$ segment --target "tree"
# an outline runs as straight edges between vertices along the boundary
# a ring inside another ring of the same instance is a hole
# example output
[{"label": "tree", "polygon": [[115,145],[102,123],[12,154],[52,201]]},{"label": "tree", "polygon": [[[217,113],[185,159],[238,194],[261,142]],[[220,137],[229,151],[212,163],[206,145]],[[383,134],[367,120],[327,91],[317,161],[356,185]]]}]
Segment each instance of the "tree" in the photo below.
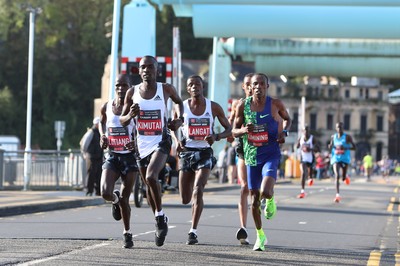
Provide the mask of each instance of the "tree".
[{"label": "tree", "polygon": [[[24,144],[26,128],[26,115],[29,27],[29,15],[23,6],[29,4],[35,7],[41,7],[43,12],[36,17],[32,110],[32,148],[39,147],[43,149],[55,149],[56,143],[54,128],[54,121],[59,120],[66,121],[66,129],[63,141],[63,149],[78,148],[80,138],[93,119],[94,98],[100,98],[101,90],[101,79],[106,61],[111,49],[111,40],[105,36],[109,29],[109,25],[105,25],[113,14],[113,1],[105,0],[65,0],[61,1],[43,0],[0,0],[0,80],[0,135],[17,135]],[[182,58],[207,60],[212,51],[212,39],[197,39],[193,37],[191,18],[175,18],[171,7],[165,6],[162,11],[157,10],[157,55],[164,56],[172,56],[172,26],[179,26],[181,35]],[[121,0],[121,7],[130,2],[129,0]],[[124,26],[121,21],[120,27]]]},{"label": "tree", "polygon": [[[34,6],[41,6],[44,12],[36,17],[36,24],[32,112],[32,147],[38,146],[45,149],[55,149],[54,120],[66,120],[66,128],[64,146],[69,148],[78,147],[79,140],[86,127],[91,125],[94,98],[100,97],[101,89],[101,78],[106,60],[111,48],[110,40],[105,37],[105,23],[113,11],[113,2],[106,0],[70,0],[56,1],[43,0],[39,1],[28,1]],[[0,2],[1,17],[0,56],[2,67],[0,71],[0,90],[8,89],[13,100],[13,111],[7,119],[0,121],[1,134],[8,134],[17,135],[23,142],[25,138],[26,96],[26,89],[29,17],[26,11],[19,7],[27,1],[17,0]],[[9,107],[1,104],[0,113],[4,113]]]}]

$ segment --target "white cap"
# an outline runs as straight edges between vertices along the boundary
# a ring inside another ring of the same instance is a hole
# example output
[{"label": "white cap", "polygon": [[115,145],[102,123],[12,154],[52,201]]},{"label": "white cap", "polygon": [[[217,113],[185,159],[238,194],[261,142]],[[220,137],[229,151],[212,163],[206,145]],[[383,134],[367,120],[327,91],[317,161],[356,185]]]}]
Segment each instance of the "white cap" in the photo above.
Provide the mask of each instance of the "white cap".
[{"label": "white cap", "polygon": [[100,122],[100,118],[99,117],[95,117],[93,120],[93,124],[98,124]]}]

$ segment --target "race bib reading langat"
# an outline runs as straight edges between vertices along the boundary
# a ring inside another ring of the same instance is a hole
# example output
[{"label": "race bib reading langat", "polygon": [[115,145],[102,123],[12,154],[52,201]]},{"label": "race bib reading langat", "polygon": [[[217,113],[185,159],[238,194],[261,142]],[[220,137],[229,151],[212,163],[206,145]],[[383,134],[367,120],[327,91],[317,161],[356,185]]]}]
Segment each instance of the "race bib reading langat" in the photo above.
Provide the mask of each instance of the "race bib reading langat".
[{"label": "race bib reading langat", "polygon": [[188,126],[189,134],[188,134],[190,139],[197,140],[202,140],[207,136],[210,134],[210,119],[208,118],[190,118]]},{"label": "race bib reading langat", "polygon": [[162,125],[161,114],[161,110],[141,110],[138,119],[137,125],[138,133],[141,135],[149,136],[160,135],[162,134]]},{"label": "race bib reading langat", "polygon": [[248,142],[250,145],[258,147],[259,146],[263,146],[268,145],[268,139],[269,141],[268,134],[266,123],[261,125],[255,125],[254,128],[253,132],[248,133]]},{"label": "race bib reading langat", "polygon": [[112,151],[126,151],[125,144],[127,144],[130,140],[129,136],[128,129],[124,127],[110,127],[112,128],[108,128],[108,137],[109,149]]}]

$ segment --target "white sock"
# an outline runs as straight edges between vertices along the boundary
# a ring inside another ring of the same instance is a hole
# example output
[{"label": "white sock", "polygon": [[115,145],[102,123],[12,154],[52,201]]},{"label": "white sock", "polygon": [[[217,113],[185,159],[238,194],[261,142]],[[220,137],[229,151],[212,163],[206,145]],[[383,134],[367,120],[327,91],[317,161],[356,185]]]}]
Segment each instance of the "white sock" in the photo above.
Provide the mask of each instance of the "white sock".
[{"label": "white sock", "polygon": [[163,216],[164,214],[163,210],[162,209],[158,212],[159,211],[155,211],[155,217],[159,216]]},{"label": "white sock", "polygon": [[116,204],[120,201],[118,200],[120,200],[117,194],[115,193],[113,193],[115,199],[113,199],[115,200],[111,203]]},{"label": "white sock", "polygon": [[191,228],[189,232],[189,233],[193,233],[197,235],[197,229],[195,229]]},{"label": "white sock", "polygon": [[125,230],[124,228],[123,234],[130,233],[128,234],[132,234],[130,228],[129,230]]},{"label": "white sock", "polygon": [[304,189],[301,189],[301,193],[305,193]]},{"label": "white sock", "polygon": [[340,197],[339,193],[336,193],[336,197]]}]

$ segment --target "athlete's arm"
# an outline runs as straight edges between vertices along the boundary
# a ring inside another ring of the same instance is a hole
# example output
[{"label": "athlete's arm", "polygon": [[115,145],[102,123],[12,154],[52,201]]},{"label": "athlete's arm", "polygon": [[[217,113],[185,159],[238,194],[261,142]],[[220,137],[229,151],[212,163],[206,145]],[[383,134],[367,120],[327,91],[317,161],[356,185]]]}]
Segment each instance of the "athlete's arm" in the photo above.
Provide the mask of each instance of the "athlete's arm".
[{"label": "athlete's arm", "polygon": [[107,102],[103,104],[100,110],[100,120],[98,130],[99,128],[100,138],[100,145],[103,149],[107,148],[108,144],[108,140],[106,136],[106,123],[107,119],[106,112]]},{"label": "athlete's arm", "polygon": [[218,141],[223,138],[226,138],[232,135],[232,127],[225,115],[225,114],[221,106],[217,103],[213,101],[211,101],[211,103],[212,113],[214,118],[217,117],[220,123],[224,128],[225,130],[220,133],[216,134],[215,135],[215,140]]},{"label": "athlete's arm", "polygon": [[351,144],[351,147],[348,149],[352,150],[356,150],[356,146],[354,142],[353,141],[352,137],[350,135],[346,135],[346,142]]},{"label": "athlete's arm", "polygon": [[163,87],[165,101],[167,101],[169,97],[178,107],[176,110],[176,116],[169,124],[169,128],[174,131],[176,130],[182,125],[183,121],[183,102],[179,95],[178,94],[174,86],[170,84],[164,82]]},{"label": "athlete's arm", "polygon": [[332,135],[331,138],[330,143],[328,145],[328,149],[331,151],[333,147],[333,141],[334,135]]},{"label": "athlete's arm", "polygon": [[244,122],[244,105],[245,105],[244,101],[240,101],[242,102],[239,102],[237,106],[236,105],[235,117],[232,130],[232,135],[235,137],[240,137],[249,132],[247,124],[245,127]]},{"label": "athlete's arm", "polygon": [[[176,152],[178,153],[183,150],[184,146],[181,140],[179,140],[178,136],[178,130],[174,131],[175,130],[171,130],[171,136],[176,145]],[[174,107],[173,114],[172,116],[174,120],[178,119],[177,110],[176,111],[177,107],[176,104]]]},{"label": "athlete's arm", "polygon": [[132,99],[134,91],[134,87],[131,87],[127,92],[125,96],[124,103],[123,107],[122,112],[119,119],[122,126],[126,126],[130,123],[131,119],[137,115],[139,111],[139,107],[136,103],[136,105],[133,104],[133,100]]},{"label": "athlete's arm", "polygon": [[278,99],[274,99],[273,102],[276,106],[278,110],[278,113],[282,119],[283,119],[285,123],[284,124],[283,130],[289,131],[291,127],[292,121],[292,120],[287,110],[282,101]]}]

